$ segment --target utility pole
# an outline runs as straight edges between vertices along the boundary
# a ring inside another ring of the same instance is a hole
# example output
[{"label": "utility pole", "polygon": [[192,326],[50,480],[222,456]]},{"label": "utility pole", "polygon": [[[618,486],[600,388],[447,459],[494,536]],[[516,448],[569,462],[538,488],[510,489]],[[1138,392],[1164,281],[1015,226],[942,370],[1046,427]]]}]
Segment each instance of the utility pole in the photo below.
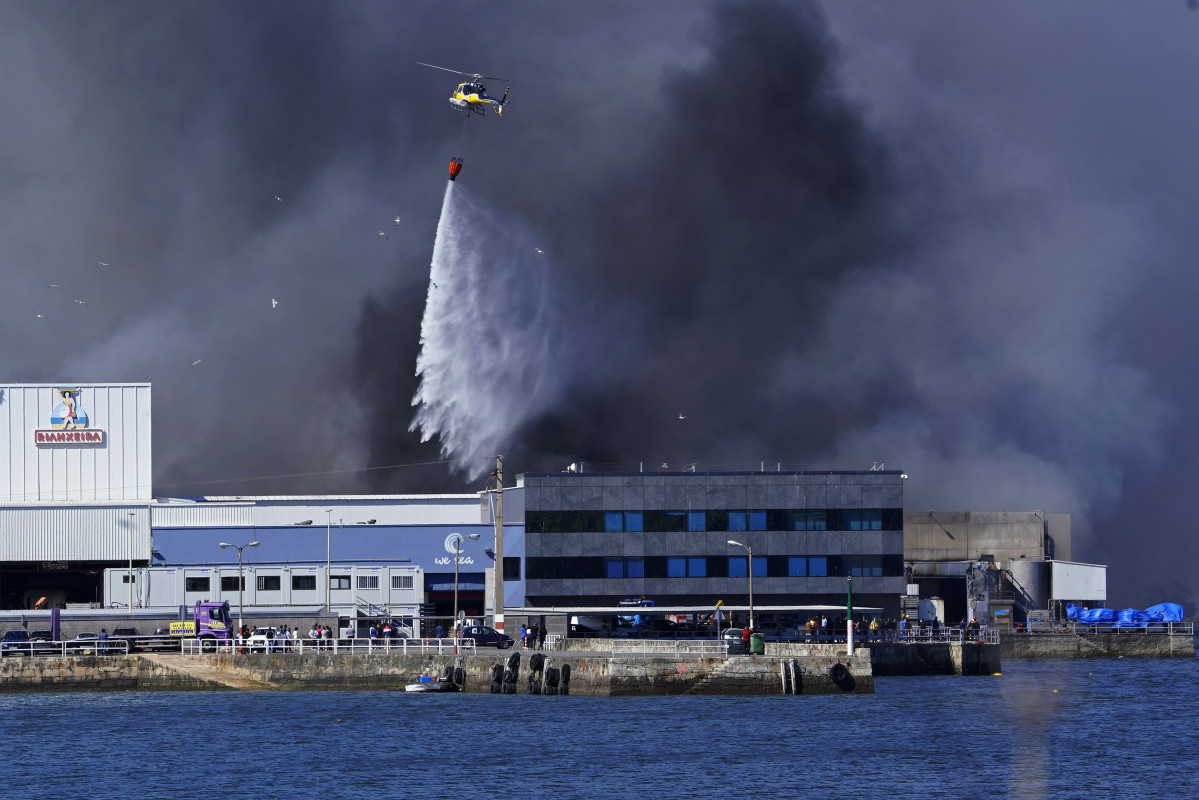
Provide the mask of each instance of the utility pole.
[{"label": "utility pole", "polygon": [[497,455],[495,472],[496,482],[496,508],[494,520],[495,529],[494,610],[493,627],[500,633],[504,633],[504,597],[503,532],[503,455]]}]

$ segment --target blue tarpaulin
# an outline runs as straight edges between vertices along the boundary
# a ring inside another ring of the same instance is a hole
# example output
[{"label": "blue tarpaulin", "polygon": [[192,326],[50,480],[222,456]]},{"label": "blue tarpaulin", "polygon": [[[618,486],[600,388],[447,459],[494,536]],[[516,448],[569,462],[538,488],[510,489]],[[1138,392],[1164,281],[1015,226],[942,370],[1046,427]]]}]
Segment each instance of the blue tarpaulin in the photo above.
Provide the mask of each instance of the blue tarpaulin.
[{"label": "blue tarpaulin", "polygon": [[1170,603],[1158,604],[1145,611],[1134,609],[1125,609],[1118,612],[1113,609],[1102,608],[1096,609],[1081,608],[1069,602],[1066,611],[1069,619],[1086,624],[1107,624],[1117,627],[1145,627],[1151,624],[1170,622],[1182,622],[1184,614],[1183,606]]}]

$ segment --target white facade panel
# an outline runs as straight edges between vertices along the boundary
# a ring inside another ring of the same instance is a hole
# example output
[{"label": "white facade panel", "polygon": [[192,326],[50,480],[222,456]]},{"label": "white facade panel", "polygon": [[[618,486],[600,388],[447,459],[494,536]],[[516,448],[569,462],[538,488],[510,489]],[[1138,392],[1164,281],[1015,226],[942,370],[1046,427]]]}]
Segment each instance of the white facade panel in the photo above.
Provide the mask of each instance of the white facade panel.
[{"label": "white facade panel", "polygon": [[[234,526],[239,527],[278,527],[294,525],[310,519],[313,527],[361,524],[373,519],[376,525],[471,525],[481,523],[476,495],[425,497],[426,498],[400,496],[360,498],[356,496],[302,497],[289,500],[277,498],[207,498],[203,501],[164,500],[154,506],[154,526],[166,528],[191,527],[204,528]],[[326,511],[332,507],[332,516]]]},{"label": "white facade panel", "polygon": [[64,562],[129,560],[147,561],[150,556],[150,540],[149,515],[146,505],[75,505],[47,506],[29,505],[13,507],[0,507],[0,561],[19,562]]},{"label": "white facade panel", "polygon": [[[151,497],[151,405],[149,384],[70,384],[69,405],[60,391],[69,387],[65,384],[0,386],[0,430],[5,437],[6,452],[0,460],[0,503],[131,500],[148,501]],[[67,407],[70,416],[59,411]]]},{"label": "white facade panel", "polygon": [[[199,600],[227,601],[236,612],[239,600],[237,566],[223,565],[207,567],[165,567],[133,568],[132,573],[132,595],[129,569],[107,568],[104,574],[103,604],[112,607],[126,607],[132,597],[133,607],[166,607],[191,606]],[[336,577],[349,577],[352,589],[332,591],[333,611],[343,616],[393,614],[399,616],[414,616],[425,595],[424,570],[415,566],[353,566],[333,564],[331,574]],[[297,566],[282,564],[256,564],[243,567],[244,583],[241,601],[245,610],[294,606],[309,607],[325,605],[326,566]],[[357,587],[377,583],[378,590]]]},{"label": "white facade panel", "polygon": [[1052,561],[1051,566],[1051,599],[1067,601],[1099,601],[1106,602],[1106,566],[1060,561]]}]

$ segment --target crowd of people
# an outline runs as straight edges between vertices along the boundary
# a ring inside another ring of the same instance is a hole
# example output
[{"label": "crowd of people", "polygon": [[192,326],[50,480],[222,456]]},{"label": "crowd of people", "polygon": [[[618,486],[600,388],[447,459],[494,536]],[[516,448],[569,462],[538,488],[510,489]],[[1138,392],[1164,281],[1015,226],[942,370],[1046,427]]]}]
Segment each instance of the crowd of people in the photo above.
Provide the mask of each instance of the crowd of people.
[{"label": "crowd of people", "polygon": [[[928,621],[913,620],[907,617],[887,618],[861,615],[855,617],[853,627],[855,640],[897,641],[905,638],[917,631],[928,632],[935,636],[951,626],[944,626],[935,617]],[[804,641],[818,641],[826,639],[844,640],[848,628],[846,615],[841,615],[831,620],[827,615],[818,615],[810,618],[797,628],[796,635]],[[982,626],[975,617],[969,623],[964,617],[958,627],[964,639],[977,639]]]}]

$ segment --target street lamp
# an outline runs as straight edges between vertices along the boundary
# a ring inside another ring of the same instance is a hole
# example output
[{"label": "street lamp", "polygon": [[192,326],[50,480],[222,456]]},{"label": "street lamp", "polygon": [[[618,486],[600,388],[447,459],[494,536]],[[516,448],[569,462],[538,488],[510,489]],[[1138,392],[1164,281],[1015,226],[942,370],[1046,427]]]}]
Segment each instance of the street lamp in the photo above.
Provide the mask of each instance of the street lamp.
[{"label": "street lamp", "polygon": [[130,518],[129,531],[129,565],[127,578],[129,589],[128,613],[132,616],[133,610],[134,589],[133,576],[133,553],[134,547],[133,536],[133,532],[136,514],[133,512],[127,512]]},{"label": "street lamp", "polygon": [[238,635],[240,636],[243,627],[243,596],[244,582],[242,568],[242,552],[245,547],[257,547],[261,542],[255,541],[239,546],[224,542],[219,543],[219,547],[223,549],[234,547],[238,553],[238,567],[239,589],[238,612]]},{"label": "street lamp", "polygon": [[471,533],[464,535],[458,534],[455,539],[455,569],[454,592],[454,612],[453,623],[455,634],[455,638],[457,638],[458,622],[458,602],[459,580],[459,565],[461,550],[461,543],[463,538],[468,538],[474,540],[480,539],[480,534],[476,533]]},{"label": "street lamp", "polygon": [[745,548],[747,551],[747,565],[749,600],[749,629],[754,630],[753,597],[753,583],[752,579],[753,565],[752,547],[734,540],[728,540],[728,544]]},{"label": "street lamp", "polygon": [[327,558],[326,581],[326,611],[328,612],[331,608],[330,598],[331,576],[331,513],[332,509],[327,509]]}]

